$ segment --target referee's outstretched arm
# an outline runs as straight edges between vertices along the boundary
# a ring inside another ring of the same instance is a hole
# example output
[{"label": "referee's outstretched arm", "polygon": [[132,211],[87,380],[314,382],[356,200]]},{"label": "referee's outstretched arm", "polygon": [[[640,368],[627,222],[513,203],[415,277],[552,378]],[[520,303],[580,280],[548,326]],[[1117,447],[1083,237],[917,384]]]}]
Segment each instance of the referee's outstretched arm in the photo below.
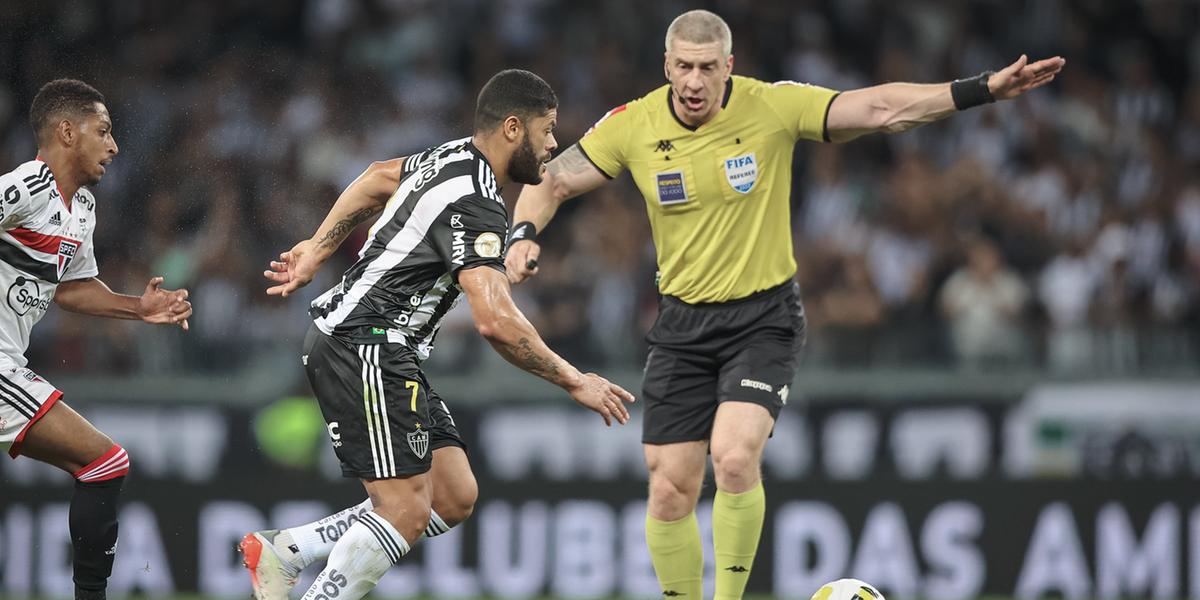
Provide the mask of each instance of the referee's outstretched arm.
[{"label": "referee's outstretched arm", "polygon": [[844,92],[836,97],[830,106],[826,124],[830,142],[844,142],[869,133],[882,132],[891,133],[905,131],[946,117],[958,110],[964,110],[981,104],[1010,99],[1049,83],[1065,65],[1065,58],[1055,57],[1029,63],[1026,55],[1022,55],[1017,61],[998,72],[985,72],[977,76],[948,83],[932,84],[892,83]]},{"label": "referee's outstretched arm", "polygon": [[585,374],[548,348],[534,328],[516,306],[511,297],[511,287],[505,274],[486,265],[458,270],[458,282],[468,299],[477,329],[504,358],[516,366],[563,388],[580,404],[600,414],[608,426],[614,420],[623,425],[629,421],[629,413],[624,403],[634,401],[633,394],[593,373]]}]

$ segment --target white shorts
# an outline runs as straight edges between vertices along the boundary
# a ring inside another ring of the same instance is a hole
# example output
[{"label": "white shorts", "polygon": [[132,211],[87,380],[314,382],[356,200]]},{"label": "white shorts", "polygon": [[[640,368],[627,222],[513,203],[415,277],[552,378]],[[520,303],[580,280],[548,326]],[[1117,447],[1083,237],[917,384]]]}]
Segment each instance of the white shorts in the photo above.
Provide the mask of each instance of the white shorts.
[{"label": "white shorts", "polygon": [[18,366],[7,357],[0,356],[0,450],[7,449],[10,456],[16,458],[20,453],[20,447],[29,428],[47,412],[62,397],[62,392],[28,368]]}]

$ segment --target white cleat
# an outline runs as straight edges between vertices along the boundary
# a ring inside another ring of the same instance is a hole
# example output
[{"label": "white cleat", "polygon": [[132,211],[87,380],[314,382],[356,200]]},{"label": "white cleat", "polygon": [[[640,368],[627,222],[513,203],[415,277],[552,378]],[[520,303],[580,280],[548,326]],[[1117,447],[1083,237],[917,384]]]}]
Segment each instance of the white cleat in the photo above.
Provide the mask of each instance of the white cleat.
[{"label": "white cleat", "polygon": [[243,564],[250,573],[254,597],[258,600],[288,600],[290,590],[298,581],[298,571],[279,556],[271,540],[279,533],[276,529],[246,534],[238,546],[243,558]]}]

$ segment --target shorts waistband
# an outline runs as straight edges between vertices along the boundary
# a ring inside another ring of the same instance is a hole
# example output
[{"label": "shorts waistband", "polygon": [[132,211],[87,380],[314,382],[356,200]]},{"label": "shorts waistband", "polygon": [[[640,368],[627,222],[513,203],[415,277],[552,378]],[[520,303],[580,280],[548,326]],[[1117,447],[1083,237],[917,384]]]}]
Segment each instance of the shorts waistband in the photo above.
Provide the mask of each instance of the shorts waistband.
[{"label": "shorts waistband", "polygon": [[790,291],[796,284],[794,280],[790,278],[780,284],[742,297],[720,302],[689,303],[679,298],[668,295],[662,295],[662,301],[690,308],[719,308],[739,305],[771,297],[786,291]]}]

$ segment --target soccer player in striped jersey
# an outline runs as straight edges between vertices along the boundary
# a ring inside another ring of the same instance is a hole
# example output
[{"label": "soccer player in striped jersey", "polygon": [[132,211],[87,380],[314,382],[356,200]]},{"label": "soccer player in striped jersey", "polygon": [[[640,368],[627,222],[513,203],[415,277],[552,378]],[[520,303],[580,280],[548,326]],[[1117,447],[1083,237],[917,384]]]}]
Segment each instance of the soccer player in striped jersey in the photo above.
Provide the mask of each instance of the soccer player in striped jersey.
[{"label": "soccer player in striped jersey", "polygon": [[1050,82],[1066,62],[1058,57],[1028,63],[1025,56],[1001,71],[941,84],[892,83],[844,92],[787,81],[771,83],[733,75],[732,35],[725,21],[711,12],[693,9],[672,21],[665,36],[664,75],[669,83],[609,112],[579,141],[549,163],[545,184],[521,190],[507,262],[514,283],[534,274],[539,251],[533,235],[546,227],[561,202],[597,187],[628,170],[646,202],[661,277],[659,317],[647,336],[649,347],[644,379],[643,444],[650,480],[646,528],[648,546],[664,596],[701,597],[702,545],[695,513],[710,453],[717,487],[712,512],[713,545],[716,568],[714,599],[741,599],[755,557],[766,508],[759,463],[776,418],[788,400],[806,330],[795,274],[789,207],[794,146],[798,140],[843,142],[873,132],[901,132],[985,103],[1012,98]]},{"label": "soccer player in striped jersey", "polygon": [[[513,302],[503,260],[509,215],[498,190],[509,183],[538,184],[553,149],[557,100],[548,83],[529,71],[505,70],[494,76],[478,94],[473,137],[451,141],[411,156],[374,164],[344,191],[314,236],[281,255],[264,274],[276,284],[267,293],[285,296],[306,284],[357,224],[379,214],[357,259],[337,285],[311,303],[312,324],[301,356],[345,476],[361,479],[370,499],[308,526],[248,533],[240,545],[258,600],[284,600],[302,568],[326,556],[327,564],[303,598],[362,598],[421,536],[443,533],[469,516],[477,496],[476,483],[447,405],[434,391],[421,369],[444,316],[463,295],[467,296],[478,331],[511,363],[564,389],[580,404],[601,414],[606,424],[627,422],[632,394],[594,374],[584,374],[549,349]],[[336,540],[325,532],[339,531]]]},{"label": "soccer player in striped jersey", "polygon": [[68,311],[111,318],[139,319],[149,323],[176,324],[186,330],[191,309],[186,290],[171,291],[160,288],[162,277],[152,278],[141,297],[115,294],[100,280],[92,242],[96,221],[96,200],[85,187],[99,182],[118,151],[103,96],[87,83],[63,78],[44,84],[31,105],[31,121],[38,144],[37,157],[0,176],[0,290],[5,290],[6,302],[0,306],[0,448],[6,447],[13,458],[23,455],[70,472],[77,480],[69,511],[76,600],[103,599],[114,559],[117,536],[117,501],[130,464],[127,452],[60,400],[63,393],[26,366],[30,331],[53,303]]}]

